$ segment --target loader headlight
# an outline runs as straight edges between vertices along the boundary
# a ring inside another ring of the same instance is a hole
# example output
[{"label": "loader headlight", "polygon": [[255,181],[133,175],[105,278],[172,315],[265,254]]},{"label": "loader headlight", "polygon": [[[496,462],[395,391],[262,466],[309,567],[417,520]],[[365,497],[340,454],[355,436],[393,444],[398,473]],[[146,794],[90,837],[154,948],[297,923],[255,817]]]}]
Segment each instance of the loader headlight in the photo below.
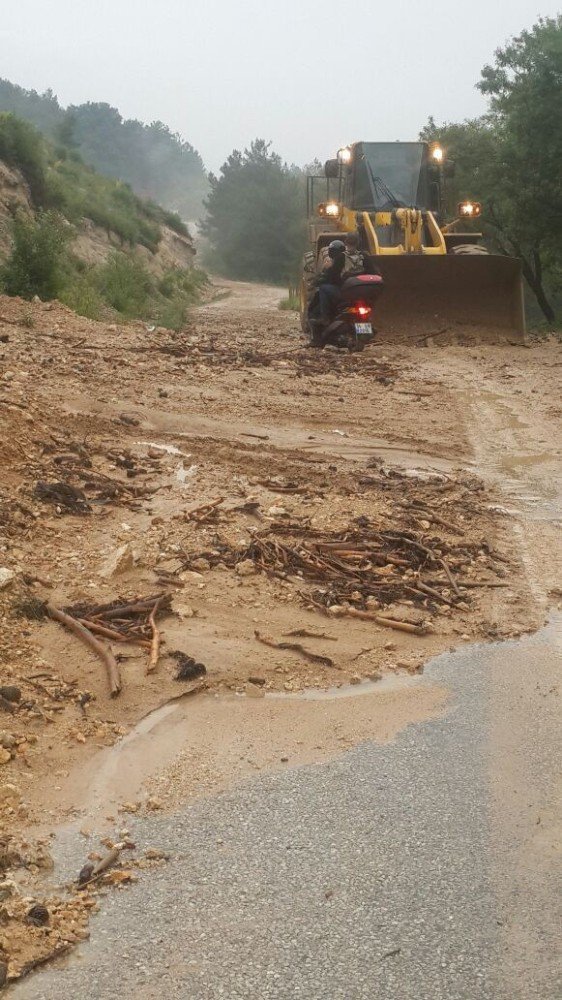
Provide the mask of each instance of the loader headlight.
[{"label": "loader headlight", "polygon": [[481,215],[482,207],[480,203],[469,200],[458,203],[457,213],[460,217],[469,218],[475,218]]},{"label": "loader headlight", "polygon": [[342,147],[338,152],[338,159],[340,163],[345,164],[350,164],[352,157],[352,150],[349,146],[347,147]]},{"label": "loader headlight", "polygon": [[321,217],[335,219],[339,218],[341,212],[340,205],[334,201],[320,203],[317,207],[317,214]]},{"label": "loader headlight", "polygon": [[439,164],[443,163],[444,157],[444,150],[438,143],[434,143],[431,148],[431,155],[434,161]]},{"label": "loader headlight", "polygon": [[334,202],[328,202],[326,205],[326,216],[333,218],[337,218],[340,213],[340,207],[338,203]]}]

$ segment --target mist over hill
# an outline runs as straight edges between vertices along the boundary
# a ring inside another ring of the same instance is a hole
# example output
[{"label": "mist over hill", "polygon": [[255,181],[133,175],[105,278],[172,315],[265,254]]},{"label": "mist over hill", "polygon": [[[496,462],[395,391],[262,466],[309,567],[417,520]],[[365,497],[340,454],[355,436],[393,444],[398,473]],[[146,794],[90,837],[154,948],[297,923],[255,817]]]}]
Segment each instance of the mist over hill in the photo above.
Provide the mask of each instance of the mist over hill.
[{"label": "mist over hill", "polygon": [[10,112],[30,122],[52,141],[78,152],[83,160],[104,175],[127,182],[139,196],[151,199],[177,213],[186,221],[198,219],[202,211],[202,202],[208,191],[208,182],[202,159],[196,149],[160,121],[149,124],[123,118],[117,109],[106,103],[90,102],[63,108],[51,89],[42,94],[24,88],[0,78],[0,111]]}]

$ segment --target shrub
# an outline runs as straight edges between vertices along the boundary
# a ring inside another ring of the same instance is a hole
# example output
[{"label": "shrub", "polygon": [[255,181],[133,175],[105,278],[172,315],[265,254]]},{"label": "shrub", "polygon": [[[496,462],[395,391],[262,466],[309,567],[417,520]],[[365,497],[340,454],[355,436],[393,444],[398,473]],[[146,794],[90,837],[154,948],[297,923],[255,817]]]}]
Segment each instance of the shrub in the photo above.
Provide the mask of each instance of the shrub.
[{"label": "shrub", "polygon": [[105,302],[92,277],[84,274],[80,274],[78,270],[73,274],[69,276],[69,280],[59,295],[60,301],[80,315],[96,320],[103,316]]},{"label": "shrub", "polygon": [[116,251],[111,254],[105,264],[100,267],[97,273],[97,288],[105,301],[124,316],[129,318],[146,316],[148,310],[150,297],[154,290],[151,277],[141,260],[137,257]]},{"label": "shrub", "polygon": [[282,299],[279,303],[279,309],[285,311],[300,311],[300,296],[293,291],[291,291],[288,296]]},{"label": "shrub", "polygon": [[63,274],[67,256],[67,245],[70,235],[69,226],[59,216],[52,212],[40,213],[34,220],[18,215],[13,222],[13,248],[10,256],[0,270],[0,281],[5,292],[9,295],[17,295],[30,300],[35,294],[45,301],[57,297],[62,286]]},{"label": "shrub", "polygon": [[167,271],[158,282],[157,293],[161,298],[161,302],[155,313],[155,318],[159,325],[175,330],[179,330],[184,327],[187,319],[189,308],[199,301],[201,290],[208,282],[206,274],[198,268],[191,268],[187,270],[172,268]]}]

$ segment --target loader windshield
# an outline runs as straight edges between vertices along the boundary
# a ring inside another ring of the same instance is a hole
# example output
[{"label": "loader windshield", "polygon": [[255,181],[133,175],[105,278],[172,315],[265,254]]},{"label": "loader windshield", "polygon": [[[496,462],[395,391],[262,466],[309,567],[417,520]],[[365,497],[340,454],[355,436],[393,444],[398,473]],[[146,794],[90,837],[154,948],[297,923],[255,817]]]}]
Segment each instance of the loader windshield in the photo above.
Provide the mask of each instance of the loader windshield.
[{"label": "loader windshield", "polygon": [[396,142],[386,143],[366,143],[356,144],[352,174],[352,188],[350,192],[351,208],[364,211],[383,211],[402,206],[428,209],[427,145],[423,143]]}]

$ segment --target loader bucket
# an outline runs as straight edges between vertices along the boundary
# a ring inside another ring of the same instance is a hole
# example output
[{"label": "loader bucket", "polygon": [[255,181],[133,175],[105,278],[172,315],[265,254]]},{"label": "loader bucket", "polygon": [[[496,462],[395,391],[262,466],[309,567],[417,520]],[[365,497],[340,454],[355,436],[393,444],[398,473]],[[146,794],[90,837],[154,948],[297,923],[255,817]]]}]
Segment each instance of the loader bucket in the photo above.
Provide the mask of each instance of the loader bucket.
[{"label": "loader bucket", "polygon": [[521,267],[520,260],[504,256],[482,254],[452,255],[439,256],[403,255],[389,256],[381,255],[374,258],[384,278],[385,288],[376,309],[376,324],[381,340],[413,341],[439,337],[438,343],[483,341],[494,342],[500,341],[523,342],[525,327]]}]

